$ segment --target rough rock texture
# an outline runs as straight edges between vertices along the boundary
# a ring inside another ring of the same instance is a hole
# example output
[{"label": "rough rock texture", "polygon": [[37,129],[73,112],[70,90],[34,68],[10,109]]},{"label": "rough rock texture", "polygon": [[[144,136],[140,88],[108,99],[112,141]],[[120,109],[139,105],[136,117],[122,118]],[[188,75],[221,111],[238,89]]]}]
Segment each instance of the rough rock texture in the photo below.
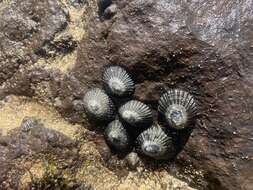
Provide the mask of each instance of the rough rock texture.
[{"label": "rough rock texture", "polygon": [[204,171],[208,183],[206,188],[215,189],[249,189],[253,188],[252,177],[253,172],[247,168],[253,167],[253,131],[252,127],[253,105],[252,98],[253,94],[252,83],[252,75],[253,71],[252,56],[253,39],[251,34],[253,21],[252,2],[248,1],[172,1],[133,0],[128,3],[119,2],[121,9],[111,22],[97,23],[93,19],[89,30],[89,37],[84,39],[81,45],[76,66],[73,71],[75,76],[81,81],[86,82],[87,86],[97,85],[100,81],[100,70],[107,64],[120,64],[126,66],[133,75],[137,84],[136,98],[150,104],[153,108],[157,108],[157,99],[166,88],[176,87],[185,89],[193,93],[199,101],[200,112],[197,125],[178,160],[192,164],[197,168]]},{"label": "rough rock texture", "polygon": [[[7,136],[1,137],[0,149],[1,155],[1,161],[0,166],[1,170],[0,175],[0,179],[1,183],[0,188],[3,189],[17,189],[19,186],[19,180],[26,169],[26,165],[28,169],[29,162],[30,160],[30,164],[35,160],[47,154],[56,155],[58,160],[65,158],[66,159],[73,159],[78,155],[73,153],[75,152],[74,141],[60,133],[44,127],[40,122],[32,121],[37,119],[35,118],[29,118],[31,124],[31,128],[25,131],[23,126],[27,124],[22,123],[22,127],[15,129]],[[28,162],[25,164],[23,163]]]},{"label": "rough rock texture", "polygon": [[[78,147],[79,161],[71,174],[80,181],[87,181],[99,189],[103,189],[106,183],[106,189],[130,189],[174,189],[179,187],[188,189],[184,183],[177,186],[168,173],[176,174],[202,189],[252,189],[253,145],[253,101],[253,62],[253,41],[252,37],[253,21],[252,1],[223,0],[218,2],[214,0],[185,1],[159,0],[113,0],[118,12],[109,21],[99,18],[95,0],[86,1],[48,0],[38,1],[28,0],[22,1],[14,0],[9,2],[0,2],[0,48],[0,100],[11,94],[29,96],[35,100],[54,107],[69,121],[81,124],[86,128],[95,130],[97,134],[79,132],[78,145],[70,148],[70,153]],[[166,89],[176,87],[190,91],[197,98],[199,105],[199,113],[196,127],[188,140],[188,136],[181,139],[183,151],[179,154],[174,164],[166,163],[156,163],[142,159],[142,167],[137,167],[137,172],[130,172],[126,169],[127,163],[111,154],[98,132],[98,127],[89,123],[83,113],[82,96],[89,87],[101,85],[101,69],[108,64],[121,64],[129,70],[137,83],[135,98],[143,101],[156,110],[158,98]],[[13,185],[9,180],[22,175],[9,175],[19,171],[8,162],[3,161],[0,166],[6,177],[5,182]],[[8,135],[7,139],[17,139],[17,142],[11,144],[27,147],[27,141],[20,141],[19,128]],[[44,179],[55,179],[47,176],[35,184],[43,185]],[[54,148],[49,150],[53,153],[53,157],[58,160],[57,153]],[[3,141],[8,153],[13,147]],[[63,154],[63,161],[74,157]],[[41,129],[43,142],[47,130]],[[37,141],[42,138],[30,136]],[[28,150],[34,150],[33,143]],[[73,170],[68,168],[68,172]]]},{"label": "rough rock texture", "polygon": [[62,8],[56,0],[45,0],[41,1],[31,0],[24,1],[20,0],[15,0],[8,2],[0,2],[1,9],[0,10],[0,80],[0,84],[4,81],[12,77],[17,70],[23,65],[34,63],[37,57],[36,55],[39,54],[44,53],[41,48],[49,42],[53,38],[55,34],[61,30],[66,26],[68,17],[66,12]]},{"label": "rough rock texture", "polygon": [[64,189],[100,190],[153,189],[180,189],[193,190],[186,183],[181,181],[170,175],[167,171],[169,169],[166,165],[158,171],[151,169],[145,169],[143,163],[136,166],[139,170],[130,171],[126,168],[128,161],[113,154],[106,144],[102,135],[89,131],[78,125],[72,125],[65,120],[51,107],[41,104],[30,98],[13,96],[10,96],[0,102],[0,124],[1,128],[0,145],[1,160],[0,167],[0,190],[11,189]]}]

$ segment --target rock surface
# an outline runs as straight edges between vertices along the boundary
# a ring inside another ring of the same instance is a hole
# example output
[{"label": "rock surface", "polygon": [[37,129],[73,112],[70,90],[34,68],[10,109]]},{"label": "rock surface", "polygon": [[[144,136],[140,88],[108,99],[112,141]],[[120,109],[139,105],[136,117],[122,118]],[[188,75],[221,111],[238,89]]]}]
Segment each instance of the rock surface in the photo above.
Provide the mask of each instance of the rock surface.
[{"label": "rock surface", "polygon": [[[23,1],[15,0],[9,2],[0,2],[0,48],[0,100],[11,94],[28,96],[35,100],[54,107],[67,119],[73,123],[78,123],[95,132],[79,133],[82,142],[77,145],[71,145],[68,151],[73,152],[78,146],[78,154],[82,156],[77,160],[82,163],[76,167],[75,179],[94,185],[96,189],[104,189],[104,184],[108,184],[107,189],[113,189],[120,185],[120,189],[164,189],[189,188],[183,183],[178,186],[168,173],[177,174],[201,189],[252,189],[252,174],[253,161],[253,104],[252,100],[253,94],[253,40],[252,36],[253,22],[252,1],[223,0],[218,2],[213,0],[206,1],[136,0],[113,0],[118,12],[107,21],[99,18],[95,0],[87,1],[47,0],[39,1],[27,0]],[[155,163],[143,160],[144,165],[137,167],[137,171],[128,173],[125,161],[111,154],[96,127],[87,121],[82,109],[82,97],[86,90],[94,86],[101,86],[101,71],[106,64],[121,64],[129,70],[137,83],[135,98],[145,102],[156,111],[158,98],[168,88],[181,88],[189,91],[197,98],[199,105],[199,113],[196,127],[188,140],[181,139],[186,144],[174,163]],[[39,142],[38,149],[52,152],[54,159],[58,159],[57,147],[52,147],[45,143],[46,149],[42,143],[46,141],[45,135],[48,131],[41,127],[41,137],[28,133],[36,142],[31,145],[27,140],[20,140],[20,129],[16,129],[7,136],[3,135],[0,139],[3,143],[2,152],[11,152],[16,145],[29,152],[38,153],[33,145]],[[2,170],[5,184],[13,184],[9,180],[23,175],[10,175],[19,170],[10,163],[13,158],[0,156]],[[11,143],[1,140],[6,138],[17,141]],[[63,160],[73,159],[72,155],[67,159],[67,154],[63,154]],[[95,182],[92,173],[100,178]],[[58,136],[64,135],[55,132],[49,131]],[[56,142],[53,134],[51,142]],[[113,181],[110,185],[107,181]],[[41,179],[38,183],[43,184]]]},{"label": "rock surface", "polygon": [[[0,105],[1,124],[0,149],[1,156],[0,157],[0,189],[62,189],[103,190],[150,189],[176,189],[180,188],[189,190],[193,190],[187,184],[169,175],[166,167],[155,172],[151,170],[144,170],[144,165],[141,166],[139,171],[135,172],[128,171],[123,159],[111,154],[110,150],[104,141],[103,136],[87,130],[79,125],[73,125],[64,120],[55,110],[45,105],[38,103],[30,98],[10,96]],[[24,126],[28,123],[30,124],[29,130],[24,130]]]},{"label": "rock surface", "polygon": [[25,1],[19,0],[14,0],[9,2],[8,1],[0,2],[1,6],[0,13],[1,20],[0,21],[0,65],[0,85],[4,81],[12,77],[17,70],[21,68],[25,65],[34,63],[36,59],[36,55],[43,53],[42,48],[45,45],[51,40],[52,40],[55,34],[63,29],[67,25],[68,16],[64,10],[56,0],[46,0],[42,1],[30,0]]},{"label": "rock surface", "polygon": [[149,104],[156,109],[158,99],[162,92],[168,88],[183,88],[195,95],[199,102],[200,111],[197,126],[177,160],[191,164],[199,170],[203,170],[208,182],[206,188],[215,189],[249,189],[253,188],[252,179],[252,171],[246,169],[253,166],[253,139],[252,119],[253,113],[253,102],[252,75],[253,71],[252,56],[253,39],[251,34],[253,19],[252,2],[246,1],[222,1],[218,3],[214,1],[144,1],[134,0],[127,3],[118,3],[121,8],[120,12],[109,22],[98,23],[92,20],[88,38],[84,39],[81,45],[76,66],[73,71],[76,77],[81,81],[86,81],[87,86],[100,83],[100,76],[93,73],[100,73],[102,68],[108,64],[120,64],[126,66],[133,75],[137,84],[135,97]]}]

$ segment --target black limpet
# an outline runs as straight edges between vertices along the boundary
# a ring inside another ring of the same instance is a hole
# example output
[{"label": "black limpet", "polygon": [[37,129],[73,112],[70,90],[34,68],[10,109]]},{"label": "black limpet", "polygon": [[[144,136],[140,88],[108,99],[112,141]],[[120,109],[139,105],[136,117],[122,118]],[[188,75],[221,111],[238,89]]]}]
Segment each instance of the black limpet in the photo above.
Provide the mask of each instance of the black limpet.
[{"label": "black limpet", "polygon": [[105,70],[102,77],[105,88],[107,93],[114,96],[119,97],[124,97],[131,96],[133,93],[135,89],[135,85],[134,82],[126,70],[119,66],[110,66],[106,68],[105,69]]},{"label": "black limpet", "polygon": [[88,115],[93,119],[103,121],[110,121],[114,119],[115,115],[115,107],[112,101],[106,93],[102,90],[98,88],[94,88],[94,89],[89,90],[85,95],[83,99],[84,105],[85,110]]},{"label": "black limpet", "polygon": [[170,126],[175,129],[184,129],[188,127],[195,119],[197,112],[197,107],[194,99],[192,95],[185,91],[176,89],[175,89],[167,91],[165,94],[164,93],[161,97],[159,101],[159,105],[158,109],[160,113],[164,116],[169,126]]},{"label": "black limpet", "polygon": [[114,120],[109,124],[105,130],[104,136],[105,136],[106,141],[108,144],[110,146],[117,150],[122,152],[130,147],[131,141],[129,135],[127,131],[119,120]]}]

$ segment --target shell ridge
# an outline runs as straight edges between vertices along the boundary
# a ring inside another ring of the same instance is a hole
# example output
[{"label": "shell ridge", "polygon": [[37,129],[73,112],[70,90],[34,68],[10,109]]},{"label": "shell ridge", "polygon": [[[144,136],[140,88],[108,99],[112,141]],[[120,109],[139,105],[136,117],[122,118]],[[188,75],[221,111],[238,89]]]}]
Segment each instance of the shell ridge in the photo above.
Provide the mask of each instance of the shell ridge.
[{"label": "shell ridge", "polygon": [[133,93],[135,89],[135,85],[134,82],[126,70],[119,66],[110,66],[104,70],[103,77],[103,82],[105,87],[109,94],[120,97],[123,97],[129,95]]},{"label": "shell ridge", "polygon": [[189,93],[183,90],[175,89],[171,90],[169,90],[164,94],[161,97],[159,101],[158,111],[166,118],[166,121],[169,126],[173,128],[179,129],[183,129],[187,127],[195,117],[197,112],[196,103],[194,97]]},{"label": "shell ridge", "polygon": [[[98,88],[95,88],[90,90],[84,95],[83,102],[84,100],[84,107],[86,111],[87,115],[88,114],[95,118],[93,119],[106,120],[110,120],[113,118],[114,110],[114,105],[110,98],[106,95],[104,91]],[[98,109],[94,110],[92,107],[91,103],[95,103]]]},{"label": "shell ridge", "polygon": [[[148,129],[141,133],[137,139],[138,149],[136,149],[146,155],[155,159],[167,159],[172,156],[171,155],[169,150],[174,151],[174,146],[173,148],[171,143],[170,145],[171,138],[159,127],[153,126],[152,127]],[[148,146],[152,146],[149,148],[151,148],[151,151],[149,151],[150,149],[146,149]],[[157,146],[160,149],[156,149]],[[156,146],[154,147],[153,146],[154,144]],[[153,150],[152,152],[152,148],[154,148]]]}]

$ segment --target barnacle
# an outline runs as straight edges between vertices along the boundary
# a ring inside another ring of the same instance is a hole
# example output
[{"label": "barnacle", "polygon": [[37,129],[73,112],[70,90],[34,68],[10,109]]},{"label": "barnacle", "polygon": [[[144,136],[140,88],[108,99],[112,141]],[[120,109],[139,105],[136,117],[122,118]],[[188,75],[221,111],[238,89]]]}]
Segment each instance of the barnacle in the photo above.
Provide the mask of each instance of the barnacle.
[{"label": "barnacle", "polygon": [[22,132],[27,132],[31,130],[33,128],[39,125],[40,125],[39,120],[33,117],[26,117],[28,116],[24,117],[20,126]]},{"label": "barnacle", "polygon": [[160,113],[164,116],[167,122],[172,128],[179,129],[183,129],[189,126],[195,119],[196,113],[197,113],[197,109],[195,101],[192,95],[185,91],[176,89],[175,89],[167,91],[165,94],[164,93],[161,97],[159,101],[159,105],[158,109]]}]

